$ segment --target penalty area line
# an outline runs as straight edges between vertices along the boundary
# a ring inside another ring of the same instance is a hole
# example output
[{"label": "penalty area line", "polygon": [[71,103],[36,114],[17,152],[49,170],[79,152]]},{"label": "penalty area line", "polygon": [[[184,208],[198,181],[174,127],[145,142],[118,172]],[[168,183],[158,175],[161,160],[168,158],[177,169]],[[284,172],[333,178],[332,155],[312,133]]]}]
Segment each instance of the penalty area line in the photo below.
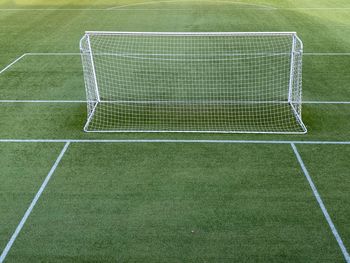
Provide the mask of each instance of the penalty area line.
[{"label": "penalty area line", "polygon": [[81,100],[0,100],[0,103],[87,103],[87,101]]},{"label": "penalty area line", "polygon": [[0,71],[0,75],[1,74],[4,72],[20,60],[28,54],[26,53],[22,55],[9,64],[4,68]]},{"label": "penalty area line", "polygon": [[347,263],[350,263],[350,257],[345,246],[344,245],[342,240],[330,216],[326,208],[316,187],[299,153],[294,143],[291,143],[291,146],[297,159],[302,170],[308,182],[319,205],[328,224],[340,248]]},{"label": "penalty area line", "polygon": [[333,52],[306,52],[304,53],[303,54],[303,55],[310,56],[350,56],[350,53],[348,52],[339,53],[335,52],[331,53]]},{"label": "penalty area line", "polygon": [[303,101],[302,104],[350,104],[350,101]]},{"label": "penalty area line", "polygon": [[69,140],[64,146],[56,160],[42,184],[24,215],[10,239],[0,256],[0,263],[2,263],[5,259],[16,239],[23,227],[25,223],[44,190],[56,169],[70,144]]},{"label": "penalty area line", "polygon": [[50,52],[44,53],[46,52],[42,52],[40,53],[36,52],[34,53],[25,53],[25,55],[32,56],[68,56],[81,55],[81,53],[75,52]]}]

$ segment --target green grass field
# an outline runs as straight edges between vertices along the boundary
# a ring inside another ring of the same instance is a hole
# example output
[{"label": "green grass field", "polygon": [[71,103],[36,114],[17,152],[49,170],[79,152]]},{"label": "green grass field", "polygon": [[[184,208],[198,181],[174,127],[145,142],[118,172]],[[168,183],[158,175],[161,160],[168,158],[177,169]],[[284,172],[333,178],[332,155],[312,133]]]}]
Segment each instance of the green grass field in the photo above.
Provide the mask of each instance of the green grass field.
[{"label": "green grass field", "polygon": [[[102,0],[98,1],[80,0],[45,1],[41,0],[0,0],[0,262],[343,262],[350,263],[350,77],[350,2],[345,0],[270,0],[212,1],[200,0],[188,1]],[[306,135],[131,133],[83,133],[86,116],[85,90],[78,43],[86,30],[123,31],[296,31],[304,43],[303,72],[303,119],[309,131]]]}]

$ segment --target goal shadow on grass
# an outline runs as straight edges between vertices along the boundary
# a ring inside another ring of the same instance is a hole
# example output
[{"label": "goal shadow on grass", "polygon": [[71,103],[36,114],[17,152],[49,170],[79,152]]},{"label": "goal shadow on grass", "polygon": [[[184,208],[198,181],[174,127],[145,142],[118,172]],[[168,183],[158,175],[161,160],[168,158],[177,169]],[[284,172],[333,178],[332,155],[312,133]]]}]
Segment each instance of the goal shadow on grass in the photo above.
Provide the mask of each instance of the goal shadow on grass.
[{"label": "goal shadow on grass", "polygon": [[288,103],[268,103],[258,102],[210,104],[204,103],[197,103],[175,102],[171,103],[165,102],[112,102],[100,102],[95,105],[85,126],[84,130],[88,132],[180,132],[206,132],[229,133],[255,133],[290,133],[301,134],[306,132],[306,128],[296,116],[294,108]]}]

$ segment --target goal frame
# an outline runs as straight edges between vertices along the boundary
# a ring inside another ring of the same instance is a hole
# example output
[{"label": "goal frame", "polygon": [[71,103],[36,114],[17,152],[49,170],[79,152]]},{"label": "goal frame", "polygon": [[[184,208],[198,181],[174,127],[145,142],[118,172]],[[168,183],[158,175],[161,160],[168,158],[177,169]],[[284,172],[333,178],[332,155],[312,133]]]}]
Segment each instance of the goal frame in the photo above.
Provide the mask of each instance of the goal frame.
[{"label": "goal frame", "polygon": [[[85,132],[92,133],[204,133],[239,134],[307,134],[307,129],[301,118],[302,95],[301,97],[302,86],[300,80],[300,108],[298,113],[293,104],[292,97],[293,80],[292,79],[294,72],[294,63],[296,42],[299,42],[300,48],[299,54],[302,56],[303,52],[303,44],[300,38],[298,37],[296,32],[249,32],[148,32],[126,31],[85,31],[84,35],[80,40],[79,44],[82,58],[87,55],[83,53],[82,41],[86,38],[88,45],[90,51],[88,55],[91,63],[96,95],[95,107],[89,109],[89,100],[87,100],[88,106],[88,117],[83,129]],[[127,35],[163,36],[283,36],[285,35],[292,36],[292,48],[291,55],[289,84],[288,95],[288,101],[284,103],[289,103],[296,119],[302,130],[302,132],[276,131],[226,131],[204,130],[127,130],[94,130],[88,129],[90,123],[93,117],[98,104],[105,101],[100,100],[98,84],[96,75],[93,55],[93,51],[91,48],[90,35],[121,35],[123,36]],[[88,88],[86,82],[85,83],[86,93]]]}]

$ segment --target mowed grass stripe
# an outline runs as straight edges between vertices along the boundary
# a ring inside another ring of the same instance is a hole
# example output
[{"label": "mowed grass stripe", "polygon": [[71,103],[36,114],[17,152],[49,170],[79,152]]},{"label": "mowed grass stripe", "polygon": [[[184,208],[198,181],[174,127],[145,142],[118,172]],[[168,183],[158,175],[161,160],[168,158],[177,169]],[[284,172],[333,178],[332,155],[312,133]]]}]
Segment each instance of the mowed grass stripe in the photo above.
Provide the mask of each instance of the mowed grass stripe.
[{"label": "mowed grass stripe", "polygon": [[[190,32],[207,31],[285,31],[286,29],[296,31],[300,34],[306,44],[307,50],[343,52],[348,49],[350,39],[344,26],[350,22],[346,11],[338,13],[321,11],[313,11],[311,15],[297,10],[281,10],[274,12],[248,9],[242,10],[227,7],[232,5],[222,5],[222,8],[218,8],[214,5],[207,5],[189,4],[189,12],[179,11],[169,16],[168,12],[157,10],[150,12],[140,12],[136,21],[133,13],[127,12],[118,13],[118,19],[115,19],[115,12],[95,12],[91,16],[91,11],[63,12],[59,10],[52,10],[44,12],[15,12],[1,12],[0,21],[10,25],[4,28],[3,33],[6,38],[1,38],[1,45],[6,52],[3,52],[6,57],[8,53],[23,51],[37,52],[67,50],[78,50],[77,44],[84,30],[95,29],[118,31],[186,31]],[[24,34],[16,35],[10,34],[14,27],[23,30]],[[69,8],[68,4],[60,8]],[[25,48],[20,42],[26,43]],[[28,23],[22,23],[23,19]]]},{"label": "mowed grass stripe", "polygon": [[[29,100],[36,101],[83,101],[86,99],[80,54],[74,55],[67,53],[53,53],[41,54],[27,53],[24,57],[16,63],[7,68],[0,76],[0,87],[3,101],[15,101],[13,100],[25,101]],[[347,87],[350,80],[350,75],[346,72],[350,65],[350,56],[339,55],[327,56],[318,56],[304,56],[303,61],[303,99],[304,103],[346,103],[350,101],[350,91]]]},{"label": "mowed grass stripe", "polygon": [[285,145],[271,146],[238,145],[136,144],[73,144],[51,181],[27,224],[8,257],[9,261],[23,262],[44,260],[74,262],[87,260],[100,261],[192,262],[197,261],[223,262],[242,261],[278,262],[302,262],[306,258],[311,262],[342,260],[342,255],[314,199],[289,146]]},{"label": "mowed grass stripe", "polygon": [[0,139],[108,139],[194,139],[226,140],[287,140],[296,141],[300,140],[311,141],[349,141],[350,135],[350,124],[348,120],[350,109],[347,104],[325,104],[321,106],[317,104],[305,104],[303,107],[303,119],[306,124],[309,131],[307,135],[292,136],[278,135],[267,135],[229,134],[225,135],[221,134],[199,134],[179,133],[175,134],[163,133],[118,133],[104,134],[88,133],[83,132],[83,127],[86,120],[86,105],[83,103],[56,103],[52,104],[40,103],[0,103],[0,109],[2,113],[0,120],[1,129],[0,134]]},{"label": "mowed grass stripe", "polygon": [[[111,6],[113,7],[101,8],[0,8],[0,11],[4,12],[31,11],[61,11],[59,12],[68,11],[194,11],[190,8],[129,8],[121,6]],[[269,12],[274,11],[285,10],[296,11],[300,10],[311,11],[346,11],[350,10],[350,7],[293,7],[289,8],[273,7],[235,7],[234,10],[249,10]]]},{"label": "mowed grass stripe", "polygon": [[8,144],[0,143],[0,201],[0,254],[4,249],[15,229],[36,193],[41,184],[58,155],[64,143],[50,144],[45,143],[29,144],[18,143]]},{"label": "mowed grass stripe", "polygon": [[348,251],[350,250],[350,181],[349,174],[350,166],[349,162],[350,150],[350,146],[340,145],[299,145],[298,149],[313,179],[333,221],[343,239],[344,244]]},{"label": "mowed grass stripe", "polygon": [[38,100],[42,99],[71,100],[76,100],[85,99],[85,92],[82,66],[80,56],[60,56],[35,56],[25,55],[22,59],[2,73],[0,76],[0,89],[2,93],[2,99],[8,98],[29,99],[27,98]]},{"label": "mowed grass stripe", "polygon": [[4,72],[8,69],[13,65],[23,58],[26,54],[25,54],[21,55],[21,56],[17,58],[12,62],[1,70],[0,69],[0,74]]},{"label": "mowed grass stripe", "polygon": [[2,253],[0,256],[0,262],[3,262],[6,258],[6,257],[13,245],[21,231],[23,227],[31,213],[39,199],[52,176],[56,169],[62,158],[69,146],[70,142],[67,142],[60,153],[50,170],[35,196],[18,225]]},{"label": "mowed grass stripe", "polygon": [[119,144],[117,143],[126,144],[131,143],[136,144],[141,143],[162,143],[183,144],[181,143],[190,144],[292,144],[309,144],[332,145],[350,145],[350,141],[301,141],[303,140],[297,141],[273,140],[216,140],[202,139],[204,140],[193,139],[135,139],[73,139],[0,139],[0,143],[64,143],[68,142],[73,143],[106,143]]},{"label": "mowed grass stripe", "polygon": [[310,186],[319,205],[330,228],[341,250],[346,261],[346,262],[350,262],[350,257],[341,237],[338,232],[332,220],[316,187],[298,151],[295,145],[296,144],[291,143],[291,146],[299,163],[304,174]]},{"label": "mowed grass stripe", "polygon": [[[0,100],[0,103],[87,103],[87,101],[81,100]],[[302,104],[350,104],[350,101],[303,101]]]}]

